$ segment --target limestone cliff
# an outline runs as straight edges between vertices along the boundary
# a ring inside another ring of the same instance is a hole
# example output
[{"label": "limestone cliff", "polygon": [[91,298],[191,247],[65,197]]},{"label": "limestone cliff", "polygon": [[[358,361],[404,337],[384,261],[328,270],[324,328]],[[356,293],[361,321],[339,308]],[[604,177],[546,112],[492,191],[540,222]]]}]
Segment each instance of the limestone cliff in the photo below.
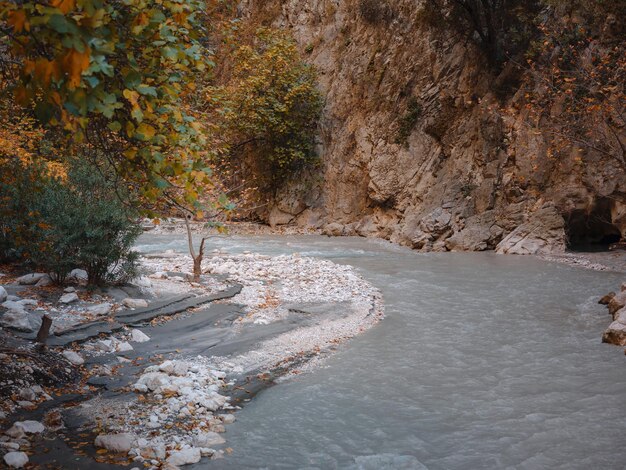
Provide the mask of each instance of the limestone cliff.
[{"label": "limestone cliff", "polygon": [[[624,166],[600,153],[585,152],[583,165],[577,156],[580,151],[574,144],[568,157],[555,160],[547,151],[546,136],[526,124],[522,91],[507,83],[511,68],[493,74],[473,44],[435,30],[424,21],[420,2],[413,0],[389,0],[390,14],[373,24],[359,13],[359,0],[244,0],[239,7],[240,16],[249,21],[264,21],[292,31],[308,60],[317,67],[326,102],[319,134],[319,151],[324,165],[321,173],[287,187],[264,216],[270,224],[294,223],[321,226],[327,233],[381,237],[422,250],[496,250],[513,253],[534,253],[564,250],[568,237],[572,242],[617,241],[626,230],[626,206],[622,203],[626,188]],[[397,139],[403,125],[407,131],[403,142]],[[508,85],[504,100],[497,91]]]}]

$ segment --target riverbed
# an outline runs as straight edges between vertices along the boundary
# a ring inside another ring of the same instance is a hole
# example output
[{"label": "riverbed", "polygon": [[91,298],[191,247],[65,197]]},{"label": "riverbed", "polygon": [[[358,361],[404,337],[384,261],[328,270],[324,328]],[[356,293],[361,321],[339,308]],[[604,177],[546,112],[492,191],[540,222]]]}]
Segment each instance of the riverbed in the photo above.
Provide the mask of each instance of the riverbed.
[{"label": "riverbed", "polygon": [[[608,318],[605,309],[597,304],[598,295],[613,289],[623,281],[622,274],[581,269],[528,257],[499,256],[487,253],[421,254],[377,240],[312,236],[252,237],[236,236],[212,239],[211,246],[236,254],[248,250],[270,255],[299,253],[353,266],[384,294],[387,319],[341,348],[338,353],[325,360],[322,367],[264,391],[238,413],[236,422],[228,427],[226,438],[233,451],[222,460],[197,464],[194,468],[240,469],[271,468],[453,469],[532,468],[622,468],[626,457],[623,434],[626,429],[626,371],[622,349],[600,343]],[[147,235],[138,243],[141,251],[185,250],[185,239],[179,235]]]}]

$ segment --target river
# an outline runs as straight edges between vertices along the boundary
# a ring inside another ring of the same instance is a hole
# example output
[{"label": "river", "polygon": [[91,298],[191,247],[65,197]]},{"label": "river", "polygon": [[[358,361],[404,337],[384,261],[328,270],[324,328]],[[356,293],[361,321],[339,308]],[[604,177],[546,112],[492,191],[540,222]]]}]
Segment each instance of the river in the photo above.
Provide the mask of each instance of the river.
[{"label": "river", "polygon": [[[529,257],[500,256],[489,253],[421,254],[378,240],[308,236],[234,236],[211,240],[212,247],[235,253],[247,250],[273,255],[299,253],[353,266],[385,296],[386,318],[379,325],[346,344],[319,369],[264,391],[238,414],[236,423],[228,427],[226,438],[233,452],[223,460],[197,464],[190,469],[252,469],[509,469],[622,469],[626,460],[626,366],[622,349],[600,343],[601,333],[611,320],[604,307],[597,304],[598,297],[621,284],[623,275],[574,268]],[[185,250],[184,236],[145,234],[140,240],[141,251]]]}]

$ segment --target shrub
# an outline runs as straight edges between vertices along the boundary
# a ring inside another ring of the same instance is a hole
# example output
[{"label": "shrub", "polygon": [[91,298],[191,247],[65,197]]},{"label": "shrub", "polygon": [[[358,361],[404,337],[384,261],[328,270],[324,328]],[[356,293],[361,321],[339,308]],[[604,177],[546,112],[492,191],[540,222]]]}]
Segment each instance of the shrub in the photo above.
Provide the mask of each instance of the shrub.
[{"label": "shrub", "polygon": [[415,98],[411,98],[408,104],[406,113],[400,118],[400,125],[396,139],[396,143],[406,145],[408,140],[416,125],[422,113],[422,107]]},{"label": "shrub", "polygon": [[62,283],[73,268],[80,268],[87,271],[90,284],[117,283],[126,281],[138,274],[137,261],[138,255],[132,251],[133,243],[141,232],[139,224],[134,221],[136,215],[121,201],[128,196],[123,189],[118,188],[95,168],[81,163],[72,168],[65,177],[49,176],[40,166],[30,166],[23,168],[13,185],[0,185],[0,198],[11,201],[11,215],[10,219],[2,222],[2,246],[4,256],[11,255],[33,264],[49,273],[55,282]]}]

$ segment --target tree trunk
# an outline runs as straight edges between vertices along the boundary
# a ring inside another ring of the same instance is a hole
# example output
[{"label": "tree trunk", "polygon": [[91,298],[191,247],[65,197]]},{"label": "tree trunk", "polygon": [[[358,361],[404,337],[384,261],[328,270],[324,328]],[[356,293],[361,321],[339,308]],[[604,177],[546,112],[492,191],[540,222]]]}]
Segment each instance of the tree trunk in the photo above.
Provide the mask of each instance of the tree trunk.
[{"label": "tree trunk", "polygon": [[52,323],[52,319],[49,316],[45,315],[42,318],[42,323],[37,335],[36,340],[39,349],[43,350],[46,348],[46,344],[49,334]]},{"label": "tree trunk", "polygon": [[200,255],[195,258],[194,259],[193,276],[193,280],[194,282],[198,282],[200,281],[200,277],[202,273],[201,262],[202,264],[202,258]]}]

